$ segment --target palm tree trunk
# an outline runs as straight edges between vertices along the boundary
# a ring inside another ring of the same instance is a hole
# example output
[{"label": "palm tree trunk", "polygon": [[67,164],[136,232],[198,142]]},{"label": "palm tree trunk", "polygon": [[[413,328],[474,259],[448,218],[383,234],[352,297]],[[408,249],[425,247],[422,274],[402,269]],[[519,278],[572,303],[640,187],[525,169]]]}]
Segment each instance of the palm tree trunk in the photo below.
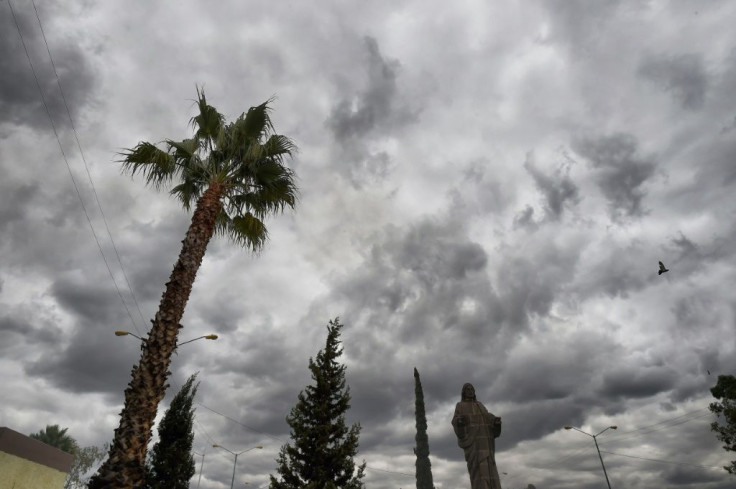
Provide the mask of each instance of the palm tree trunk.
[{"label": "palm tree trunk", "polygon": [[89,482],[88,489],[138,489],[145,486],[145,459],[158,404],[164,398],[171,356],[176,348],[178,332],[181,327],[180,323],[199,268],[204,257],[207,245],[214,233],[216,218],[222,208],[221,199],[225,187],[217,182],[213,182],[198,201],[180,253],[164,292],[148,336],[141,345],[142,352],[139,365],[133,367],[132,378],[125,392],[125,401],[119,424],[106,461]]}]

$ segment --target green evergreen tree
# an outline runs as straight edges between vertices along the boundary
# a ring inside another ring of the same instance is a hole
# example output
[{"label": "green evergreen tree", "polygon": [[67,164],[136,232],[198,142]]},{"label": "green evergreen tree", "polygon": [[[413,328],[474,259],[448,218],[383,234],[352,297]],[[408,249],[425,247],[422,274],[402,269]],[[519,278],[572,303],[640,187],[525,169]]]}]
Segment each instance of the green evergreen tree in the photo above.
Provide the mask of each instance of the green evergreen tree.
[{"label": "green evergreen tree", "polygon": [[431,467],[431,463],[429,457],[429,448],[423,391],[418,371],[414,367],[415,389],[415,405],[416,433],[415,437],[416,445],[414,452],[416,459],[415,465],[416,469],[416,485],[417,489],[434,489]]},{"label": "green evergreen tree", "polygon": [[337,318],[329,323],[325,348],[318,353],[315,361],[310,357],[309,366],[314,384],[308,386],[299,394],[297,403],[286,419],[291,429],[292,442],[283,445],[277,459],[279,480],[270,475],[270,489],[363,489],[365,462],[355,471],[354,457],[358,453],[360,424],[356,423],[347,428],[344,415],[350,407],[349,387],[345,383],[345,366],[338,363],[337,359],[341,356],[340,333],[342,326]]},{"label": "green evergreen tree", "polygon": [[77,442],[70,435],[66,434],[68,428],[61,429],[59,425],[47,425],[45,429],[38,431],[40,432],[29,434],[30,438],[38,440],[48,445],[52,446],[70,454],[74,455],[78,448]]},{"label": "green evergreen tree", "polygon": [[[736,378],[732,375],[719,375],[716,385],[710,390],[713,396],[721,402],[710,403],[709,409],[720,418],[724,418],[725,424],[721,424],[716,421],[711,424],[711,430],[715,432],[718,440],[724,443],[723,448],[727,451],[736,451]],[[727,466],[723,468],[731,474],[736,474],[736,460],[732,462]]]},{"label": "green evergreen tree", "polygon": [[158,428],[159,439],[151,451],[150,464],[147,477],[147,484],[150,489],[188,489],[189,481],[195,473],[195,462],[192,452],[194,436],[193,431],[194,413],[193,402],[199,383],[194,384],[197,374],[193,374],[185,383],[173,399]]}]

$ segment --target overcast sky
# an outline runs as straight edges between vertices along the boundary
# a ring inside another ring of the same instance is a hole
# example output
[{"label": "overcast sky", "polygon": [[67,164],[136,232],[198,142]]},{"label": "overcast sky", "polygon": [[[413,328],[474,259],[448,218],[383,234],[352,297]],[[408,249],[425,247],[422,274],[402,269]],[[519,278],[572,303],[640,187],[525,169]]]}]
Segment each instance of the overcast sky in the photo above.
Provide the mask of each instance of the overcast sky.
[{"label": "overcast sky", "polygon": [[[496,458],[505,489],[594,489],[605,483],[592,438],[561,428],[568,424],[594,434],[615,423],[599,440],[612,486],[632,488],[726,489],[735,483],[721,467],[731,459],[710,431],[709,391],[719,375],[736,372],[736,264],[736,3],[729,1],[424,1],[318,2],[85,2],[37,1],[37,8],[80,144],[72,128],[31,2],[11,2],[41,89],[37,87],[7,0],[0,5],[0,247],[0,424],[25,434],[59,423],[83,445],[101,445],[111,440],[132,368],[141,354],[137,339],[113,336],[116,329],[146,334],[191,217],[172,198],[120,173],[117,153],[140,142],[190,137],[196,85],[204,86],[209,101],[230,120],[275,95],[272,115],[277,132],[291,137],[301,150],[289,164],[297,173],[301,199],[296,210],[267,221],[271,239],[257,257],[220,238],[211,242],[184,316],[181,341],[214,332],[221,338],[182,346],[173,358],[171,384],[159,414],[189,375],[200,372],[194,449],[205,453],[201,489],[229,488],[233,457],[210,446],[216,443],[237,452],[261,443],[265,448],[239,456],[235,486],[265,488],[280,446],[290,438],[285,417],[310,379],[306,364],[324,345],[328,320],[340,316],[352,405],[347,421],[362,423],[358,461],[367,461],[366,486],[375,489],[414,486],[414,366],[424,385],[434,483],[438,489],[470,487],[465,463],[449,422],[464,382],[474,383],[480,401],[504,422]],[[39,93],[45,97],[59,140],[55,134]],[[671,270],[658,277],[659,259]]]}]

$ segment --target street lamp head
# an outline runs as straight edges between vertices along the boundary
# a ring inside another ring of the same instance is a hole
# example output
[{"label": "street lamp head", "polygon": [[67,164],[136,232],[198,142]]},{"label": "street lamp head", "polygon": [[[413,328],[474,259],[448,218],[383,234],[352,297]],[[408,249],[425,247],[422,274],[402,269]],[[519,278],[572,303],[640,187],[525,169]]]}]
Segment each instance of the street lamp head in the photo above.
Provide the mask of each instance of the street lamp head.
[{"label": "street lamp head", "polygon": [[216,444],[213,444],[212,447],[215,448],[220,448],[220,445]]},{"label": "street lamp head", "polygon": [[218,339],[218,335],[216,334],[211,334],[204,336],[204,338],[210,340],[214,340]]},{"label": "street lamp head", "polygon": [[617,426],[615,425],[613,425],[609,427],[612,429],[615,430],[617,429]]},{"label": "street lamp head", "polygon": [[254,448],[261,449],[263,449],[263,446],[262,445],[258,445]]},{"label": "street lamp head", "polygon": [[119,330],[116,330],[114,334],[117,336],[125,336],[131,334],[127,331]]},{"label": "street lamp head", "polygon": [[564,428],[565,430],[569,430],[572,429],[572,426],[568,425],[565,425]]}]

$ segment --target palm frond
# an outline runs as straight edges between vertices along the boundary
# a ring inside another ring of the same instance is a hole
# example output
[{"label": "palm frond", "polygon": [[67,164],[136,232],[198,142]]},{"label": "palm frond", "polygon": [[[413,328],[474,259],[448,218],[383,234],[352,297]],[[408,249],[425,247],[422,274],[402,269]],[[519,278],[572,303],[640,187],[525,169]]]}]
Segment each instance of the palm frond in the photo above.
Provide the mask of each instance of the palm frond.
[{"label": "palm frond", "polygon": [[197,88],[198,98],[196,102],[200,113],[190,119],[190,124],[196,128],[195,137],[198,141],[207,141],[209,148],[213,147],[213,142],[218,136],[224,123],[224,116],[217,111],[213,106],[207,104],[206,97],[203,89]]},{"label": "palm frond", "polygon": [[274,134],[270,136],[268,140],[262,145],[264,156],[269,157],[282,156],[286,155],[291,156],[298,151],[296,144],[289,138],[283,135]]},{"label": "palm frond", "polygon": [[236,179],[243,183],[234,183],[229,193],[230,205],[241,211],[250,211],[260,218],[270,213],[283,211],[287,206],[294,209],[298,196],[298,191],[295,181],[295,177],[292,170],[272,160],[264,160],[259,164],[251,166],[254,172],[250,172],[247,178]]},{"label": "palm frond", "polygon": [[166,140],[166,142],[169,147],[169,152],[173,151],[173,156],[177,162],[185,166],[189,164],[197,155],[197,150],[199,149],[200,143],[195,139],[185,139],[184,141],[178,142],[171,140]]},{"label": "palm frond", "polygon": [[274,130],[269,114],[270,110],[269,105],[274,99],[272,96],[269,100],[255,107],[251,107],[245,115],[244,124],[244,136],[248,139],[258,140],[269,132]]},{"label": "palm frond", "polygon": [[254,251],[259,251],[264,245],[268,236],[267,229],[262,221],[249,212],[232,218],[229,223],[228,230],[228,234],[231,239],[238,244],[244,247],[249,248]]},{"label": "palm frond", "polygon": [[125,149],[124,152],[119,154],[124,157],[120,162],[122,163],[122,170],[129,173],[133,176],[138,173],[142,174],[146,180],[146,185],[151,185],[158,189],[164,184],[170,181],[177,173],[179,168],[173,156],[155,146],[154,144],[147,142],[140,142],[134,149]]},{"label": "palm frond", "polygon": [[183,182],[173,188],[170,192],[171,194],[181,201],[187,211],[191,209],[193,203],[197,201],[203,192],[202,191],[203,186],[193,179],[185,179]]},{"label": "palm frond", "polygon": [[243,155],[243,160],[247,161],[258,162],[264,159],[273,159],[281,162],[286,155],[291,156],[296,150],[296,145],[288,137],[281,135],[271,135],[265,144],[249,144]]}]

